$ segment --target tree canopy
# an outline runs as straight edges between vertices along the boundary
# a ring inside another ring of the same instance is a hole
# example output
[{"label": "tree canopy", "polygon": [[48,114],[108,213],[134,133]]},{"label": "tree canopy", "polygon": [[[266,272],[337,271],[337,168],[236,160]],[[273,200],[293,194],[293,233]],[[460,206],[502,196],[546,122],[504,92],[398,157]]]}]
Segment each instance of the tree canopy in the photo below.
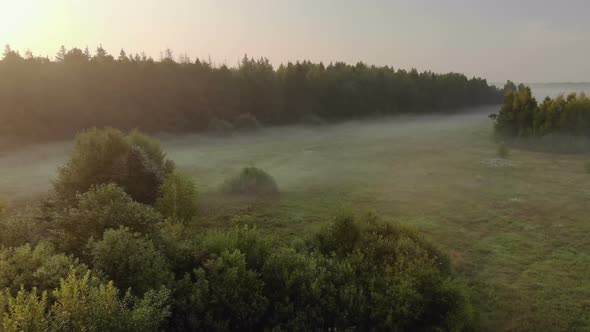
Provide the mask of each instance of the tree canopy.
[{"label": "tree canopy", "polygon": [[44,57],[36,57],[30,52],[24,57],[7,46],[0,64],[0,133],[32,139],[68,138],[85,128],[111,126],[124,130],[136,128],[149,132],[166,131],[176,132],[206,129],[212,119],[232,122],[247,113],[264,124],[292,123],[310,115],[316,115],[328,120],[405,112],[442,112],[453,109],[501,102],[501,92],[481,78],[470,78],[458,73],[439,74],[428,71],[395,69],[387,66],[379,67],[359,63],[352,65],[339,62],[327,64],[304,61],[284,64],[274,68],[266,58],[256,59],[246,56],[233,68],[198,59],[194,61],[185,56],[175,61],[171,50],[164,52],[159,62],[145,55],[129,54],[122,50],[116,59],[100,45],[93,54],[87,49],[61,47],[54,60]]}]

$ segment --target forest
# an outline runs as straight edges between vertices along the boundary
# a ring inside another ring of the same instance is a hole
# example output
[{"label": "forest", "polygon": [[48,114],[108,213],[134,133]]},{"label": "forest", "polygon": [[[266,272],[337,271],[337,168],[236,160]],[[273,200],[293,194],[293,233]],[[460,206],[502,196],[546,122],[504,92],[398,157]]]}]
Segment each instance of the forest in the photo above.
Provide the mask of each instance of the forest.
[{"label": "forest", "polygon": [[[2,209],[0,220],[0,331],[305,331],[314,330],[461,331],[473,328],[476,317],[470,301],[470,290],[454,271],[448,256],[414,230],[380,218],[373,213],[361,214],[345,211],[328,220],[315,234],[289,242],[264,234],[250,224],[245,216],[235,215],[232,228],[204,228],[199,204],[200,196],[194,181],[179,170],[167,156],[158,141],[136,130],[126,134],[116,129],[90,129],[78,136],[68,160],[60,169],[49,193],[26,209]],[[263,201],[281,193],[277,184],[264,170],[249,167],[224,182],[223,195],[256,196]]]},{"label": "forest", "polygon": [[339,62],[327,64],[305,61],[283,64],[276,68],[265,58],[256,59],[245,56],[234,67],[200,59],[192,60],[185,56],[176,57],[167,49],[158,61],[144,55],[128,54],[122,49],[116,58],[100,46],[93,52],[87,49],[61,47],[53,61],[46,57],[34,56],[29,50],[24,56],[6,45],[0,65],[0,131],[1,135],[39,141],[72,137],[81,130],[93,127],[112,126],[122,130],[138,128],[147,133],[219,130],[240,125],[243,120],[271,125],[342,120],[403,113],[445,113],[468,107],[502,103],[502,92],[482,78],[467,78],[464,74],[409,71],[386,66],[380,67],[359,63],[352,65]]},{"label": "forest", "polygon": [[504,89],[505,95],[503,104],[498,114],[492,116],[495,120],[495,131],[499,136],[507,138],[557,136],[555,135],[590,137],[590,99],[583,93],[578,94],[572,93],[566,96],[560,95],[555,98],[546,97],[540,105],[532,95],[531,88],[521,84],[517,87],[514,83],[508,82]]}]

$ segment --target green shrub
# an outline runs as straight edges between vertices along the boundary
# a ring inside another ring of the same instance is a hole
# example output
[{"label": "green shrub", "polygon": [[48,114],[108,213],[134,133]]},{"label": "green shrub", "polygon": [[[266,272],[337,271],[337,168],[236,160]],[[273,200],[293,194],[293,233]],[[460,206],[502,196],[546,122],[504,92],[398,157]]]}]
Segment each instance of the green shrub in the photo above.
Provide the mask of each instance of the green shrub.
[{"label": "green shrub", "polygon": [[262,127],[260,123],[256,118],[256,117],[249,113],[243,113],[245,114],[241,114],[234,119],[233,124],[236,130],[245,131],[253,131],[261,129]]},{"label": "green shrub", "polygon": [[322,263],[326,270],[325,284],[321,288],[328,290],[322,297],[325,309],[321,316],[328,320],[324,322],[328,328],[346,329],[354,327],[360,330],[462,330],[470,327],[473,321],[473,313],[465,286],[453,278],[449,259],[415,232],[394,224],[381,222],[372,217],[361,220],[353,216],[337,218],[331,225],[323,230],[311,243],[312,250],[316,250],[326,258]]},{"label": "green shrub", "polygon": [[497,151],[498,156],[501,158],[508,158],[510,154],[510,151],[508,146],[504,143],[500,143],[498,146]]},{"label": "green shrub", "polygon": [[167,163],[166,155],[161,146],[160,142],[156,139],[149,137],[136,129],[130,132],[127,138],[128,142],[132,145],[141,148],[145,153],[148,158],[157,168],[162,169],[166,169],[166,161]]},{"label": "green shrub", "polygon": [[105,273],[115,284],[119,289],[130,289],[135,294],[144,294],[148,291],[170,285],[173,279],[169,266],[164,256],[158,252],[150,239],[139,233],[133,233],[127,228],[121,228],[116,230],[107,230],[100,241],[92,241],[88,244],[92,261],[93,267]]},{"label": "green shrub", "polygon": [[50,319],[47,314],[48,301],[47,297],[47,293],[43,292],[40,297],[37,294],[37,290],[33,289],[30,293],[20,289],[15,297],[12,297],[9,289],[0,290],[0,331],[11,332],[30,331],[34,332],[51,331]]},{"label": "green shrub", "polygon": [[234,127],[231,123],[225,120],[217,118],[214,118],[210,120],[207,128],[208,132],[218,135],[219,135],[223,136],[232,134],[235,128]]},{"label": "green shrub", "polygon": [[18,247],[5,248],[0,250],[0,289],[10,289],[14,294],[22,288],[29,290],[36,288],[40,291],[51,290],[59,286],[60,279],[65,278],[71,270],[82,273],[89,269],[83,264],[79,263],[78,259],[61,253],[57,253],[53,245],[47,242],[41,242],[34,247],[28,244]]},{"label": "green shrub", "polygon": [[265,287],[265,292],[270,302],[267,325],[277,330],[294,331],[309,331],[322,329],[327,330],[329,317],[324,317],[326,306],[333,305],[325,301],[332,290],[328,278],[325,257],[297,251],[291,248],[280,248],[271,254],[266,261],[261,274]]},{"label": "green shrub", "polygon": [[184,317],[194,325],[185,327],[191,330],[216,331],[246,331],[261,330],[260,326],[261,320],[267,309],[268,301],[263,293],[263,283],[256,272],[248,268],[244,254],[236,250],[232,252],[224,251],[219,256],[206,261],[202,266],[194,271],[195,282],[189,288],[186,310],[191,317]]},{"label": "green shrub", "polygon": [[38,242],[47,235],[47,230],[48,224],[38,209],[34,208],[29,208],[27,209],[8,213],[0,219],[0,244],[9,247],[17,247],[28,243],[33,244]]},{"label": "green shrub", "polygon": [[585,169],[586,173],[590,174],[590,161],[588,162],[586,162],[585,167]]},{"label": "green shrub", "polygon": [[192,220],[198,214],[198,196],[196,187],[193,181],[187,176],[175,170],[165,181],[160,190],[160,196],[156,203],[156,209],[165,217],[184,222]]},{"label": "green shrub", "polygon": [[198,245],[195,249],[195,254],[201,263],[212,257],[218,256],[225,251],[231,252],[238,250],[244,254],[248,267],[258,270],[262,268],[266,259],[271,253],[273,245],[271,239],[262,235],[258,230],[247,225],[233,227],[228,230],[212,230],[205,233],[198,239]]},{"label": "green shrub", "polygon": [[168,300],[169,292],[165,289],[148,293],[142,298],[137,298],[126,294],[122,300],[117,289],[112,283],[103,283],[88,272],[82,277],[73,272],[60,281],[60,286],[51,293],[53,300],[49,300],[48,293],[44,292],[38,295],[36,288],[30,292],[22,289],[14,297],[8,290],[0,291],[0,330],[5,331],[96,331],[158,331],[162,323],[169,314],[169,307],[165,304]]},{"label": "green shrub", "polygon": [[255,167],[244,167],[240,173],[225,182],[222,188],[223,192],[230,194],[244,195],[261,196],[275,195],[279,193],[278,188],[274,178],[263,170]]},{"label": "green shrub", "polygon": [[58,211],[52,226],[52,232],[59,246],[68,252],[81,254],[89,238],[101,238],[105,230],[112,228],[127,227],[135,231],[150,234],[156,232],[158,224],[162,221],[163,217],[156,211],[152,207],[136,202],[119,187],[114,184],[107,184],[93,187],[86,193],[77,195],[75,205],[71,208]]},{"label": "green shrub", "polygon": [[73,200],[76,194],[83,193],[95,185],[110,183],[118,183],[134,199],[142,203],[153,204],[158,196],[158,191],[165,178],[171,171],[173,164],[167,161],[163,152],[158,142],[136,131],[125,137],[121,131],[110,128],[104,129],[91,129],[79,135],[77,139],[73,150],[67,163],[59,169],[57,179],[54,183],[54,189],[62,200]]},{"label": "green shrub", "polygon": [[181,277],[188,273],[192,273],[193,269],[199,264],[197,252],[200,245],[200,237],[192,234],[184,224],[176,220],[168,219],[160,226],[160,232],[154,241],[158,249],[167,259],[174,274]]}]

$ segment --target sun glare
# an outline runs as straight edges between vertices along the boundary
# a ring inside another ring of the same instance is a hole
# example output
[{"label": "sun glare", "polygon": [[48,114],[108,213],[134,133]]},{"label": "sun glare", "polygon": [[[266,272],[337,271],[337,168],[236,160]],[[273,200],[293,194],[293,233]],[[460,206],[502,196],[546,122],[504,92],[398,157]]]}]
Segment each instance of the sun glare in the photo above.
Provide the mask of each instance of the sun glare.
[{"label": "sun glare", "polygon": [[39,51],[44,51],[49,47],[53,46],[54,41],[47,38],[48,34],[54,30],[60,18],[60,13],[58,1],[53,2],[49,1],[28,1],[6,0],[0,0],[0,44],[9,44],[18,49],[25,49],[30,48]]}]

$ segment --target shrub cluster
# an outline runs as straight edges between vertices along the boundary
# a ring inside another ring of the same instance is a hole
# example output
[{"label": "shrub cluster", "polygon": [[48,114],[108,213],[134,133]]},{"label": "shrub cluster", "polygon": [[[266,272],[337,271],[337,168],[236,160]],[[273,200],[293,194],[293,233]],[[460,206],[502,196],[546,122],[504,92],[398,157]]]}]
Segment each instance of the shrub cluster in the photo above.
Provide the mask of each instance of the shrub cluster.
[{"label": "shrub cluster", "polygon": [[121,131],[112,128],[102,129],[93,128],[79,135],[77,139],[69,160],[64,166],[59,169],[58,177],[54,184],[55,192],[63,199],[73,199],[77,194],[84,193],[95,185],[114,183],[120,186],[136,201],[147,204],[153,204],[158,197],[160,187],[174,167],[173,163],[167,160],[158,142],[135,130],[126,137]]},{"label": "shrub cluster", "polygon": [[[58,195],[37,211],[36,219],[43,220],[49,231],[38,243],[15,246],[0,242],[0,331],[277,331],[340,330],[459,331],[468,329],[473,322],[473,314],[466,289],[454,276],[448,258],[418,234],[398,225],[381,221],[371,214],[362,218],[349,214],[338,216],[316,235],[296,247],[279,242],[246,225],[190,233],[190,223],[197,212],[195,201],[196,189],[190,180],[173,170],[164,181],[154,205],[139,203],[121,184],[105,183],[104,178],[92,178],[94,173],[81,173],[70,182],[61,179],[55,189],[76,193],[73,198]],[[95,162],[108,165],[112,154],[128,151],[115,130],[93,131],[91,140],[83,136],[79,139],[101,150]],[[267,174],[252,168],[243,172],[257,184],[263,183],[264,193],[277,186]],[[68,164],[73,169],[86,162],[93,150],[76,150]],[[165,156],[150,143],[144,152],[148,159],[163,166]],[[90,184],[85,192],[79,192],[80,183]]]},{"label": "shrub cluster", "polygon": [[230,194],[257,196],[271,196],[279,193],[278,187],[273,177],[263,170],[255,167],[245,167],[240,172],[240,173],[227,180],[222,187],[223,192]]}]

